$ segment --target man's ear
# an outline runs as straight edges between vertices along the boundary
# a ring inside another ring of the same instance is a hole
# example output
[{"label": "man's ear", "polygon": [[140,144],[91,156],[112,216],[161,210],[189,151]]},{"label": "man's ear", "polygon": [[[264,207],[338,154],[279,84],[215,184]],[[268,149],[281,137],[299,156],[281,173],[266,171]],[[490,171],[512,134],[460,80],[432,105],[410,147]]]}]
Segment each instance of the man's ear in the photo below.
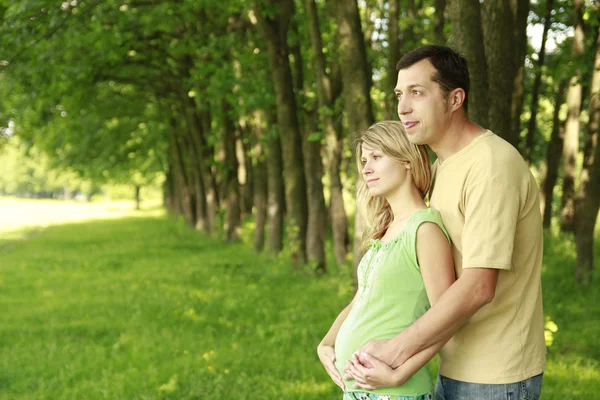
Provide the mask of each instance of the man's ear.
[{"label": "man's ear", "polygon": [[464,89],[460,88],[456,88],[449,93],[448,99],[449,99],[448,103],[450,110],[451,111],[455,111],[459,109],[463,104],[466,96]]}]

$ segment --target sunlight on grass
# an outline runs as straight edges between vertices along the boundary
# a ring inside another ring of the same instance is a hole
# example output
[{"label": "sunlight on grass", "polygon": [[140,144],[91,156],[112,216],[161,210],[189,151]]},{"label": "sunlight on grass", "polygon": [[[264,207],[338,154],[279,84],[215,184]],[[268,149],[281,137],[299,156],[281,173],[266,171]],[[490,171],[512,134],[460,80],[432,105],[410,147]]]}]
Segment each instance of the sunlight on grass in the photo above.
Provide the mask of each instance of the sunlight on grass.
[{"label": "sunlight on grass", "polygon": [[0,233],[4,239],[11,231],[14,239],[22,239],[31,228],[37,228],[61,224],[93,220],[111,219],[135,216],[158,216],[164,213],[160,207],[160,202],[145,202],[144,207],[141,211],[136,211],[133,202],[129,201],[109,202],[98,202],[86,203],[74,201],[21,199],[6,197],[0,197]]}]

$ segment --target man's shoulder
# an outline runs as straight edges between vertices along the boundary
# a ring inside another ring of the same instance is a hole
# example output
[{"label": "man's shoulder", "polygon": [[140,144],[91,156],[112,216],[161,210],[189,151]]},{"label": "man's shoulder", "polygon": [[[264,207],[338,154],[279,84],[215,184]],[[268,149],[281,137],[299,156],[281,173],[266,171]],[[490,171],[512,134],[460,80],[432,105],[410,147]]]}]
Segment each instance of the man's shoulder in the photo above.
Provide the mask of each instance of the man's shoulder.
[{"label": "man's shoulder", "polygon": [[504,139],[497,135],[492,133],[476,143],[469,155],[470,161],[470,169],[474,169],[479,175],[494,177],[503,177],[518,175],[529,174],[529,167],[517,149]]}]

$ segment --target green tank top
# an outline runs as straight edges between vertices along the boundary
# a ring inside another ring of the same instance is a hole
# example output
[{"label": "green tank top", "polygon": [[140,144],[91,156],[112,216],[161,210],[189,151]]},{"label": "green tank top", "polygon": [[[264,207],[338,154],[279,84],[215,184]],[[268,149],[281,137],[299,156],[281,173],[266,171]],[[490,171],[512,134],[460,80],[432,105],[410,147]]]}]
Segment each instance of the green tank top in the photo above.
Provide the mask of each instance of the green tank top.
[{"label": "green tank top", "polygon": [[[430,306],[416,255],[416,231],[423,222],[432,222],[438,225],[450,241],[448,234],[444,227],[439,212],[432,208],[416,211],[408,220],[402,232],[389,241],[371,240],[371,246],[361,260],[357,271],[358,281],[358,292],[353,308],[340,328],[335,343],[336,365],[342,374],[345,363],[352,358],[352,354],[368,342],[375,339],[390,339],[408,327],[428,310]],[[419,396],[433,391],[433,384],[425,365],[411,377],[403,386],[383,388],[368,392],[380,395],[398,396]],[[353,381],[346,381],[345,386],[351,391]]]}]

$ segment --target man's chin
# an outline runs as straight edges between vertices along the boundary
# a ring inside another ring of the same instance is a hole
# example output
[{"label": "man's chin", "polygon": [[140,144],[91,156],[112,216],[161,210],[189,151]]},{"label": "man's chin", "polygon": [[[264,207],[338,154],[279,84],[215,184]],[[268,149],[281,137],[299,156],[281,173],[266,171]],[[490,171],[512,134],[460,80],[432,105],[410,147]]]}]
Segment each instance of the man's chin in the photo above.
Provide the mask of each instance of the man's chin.
[{"label": "man's chin", "polygon": [[426,143],[423,138],[416,134],[407,134],[407,138],[411,144],[418,145],[422,145],[426,144]]}]

